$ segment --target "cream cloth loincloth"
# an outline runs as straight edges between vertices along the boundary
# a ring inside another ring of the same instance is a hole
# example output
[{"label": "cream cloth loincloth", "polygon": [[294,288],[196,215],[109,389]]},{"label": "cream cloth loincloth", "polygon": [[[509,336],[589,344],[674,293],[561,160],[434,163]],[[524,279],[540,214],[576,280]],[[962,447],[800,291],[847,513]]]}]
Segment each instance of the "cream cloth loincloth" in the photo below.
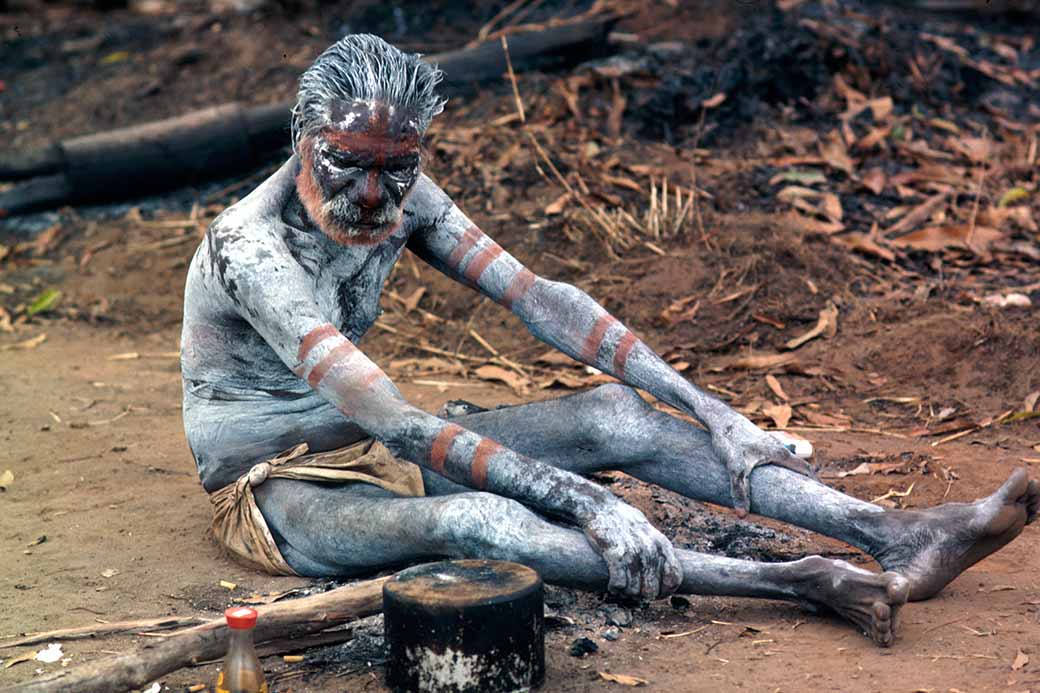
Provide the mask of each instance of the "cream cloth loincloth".
[{"label": "cream cloth loincloth", "polygon": [[214,508],[212,531],[218,543],[235,557],[255,568],[275,575],[298,575],[284,559],[256,502],[252,489],[270,478],[282,478],[333,484],[364,482],[374,484],[400,496],[416,497],[425,495],[420,468],[416,465],[396,458],[379,442],[367,439],[340,449],[307,455],[308,446],[304,443],[269,460],[255,465],[236,481],[211,494],[210,498]]}]

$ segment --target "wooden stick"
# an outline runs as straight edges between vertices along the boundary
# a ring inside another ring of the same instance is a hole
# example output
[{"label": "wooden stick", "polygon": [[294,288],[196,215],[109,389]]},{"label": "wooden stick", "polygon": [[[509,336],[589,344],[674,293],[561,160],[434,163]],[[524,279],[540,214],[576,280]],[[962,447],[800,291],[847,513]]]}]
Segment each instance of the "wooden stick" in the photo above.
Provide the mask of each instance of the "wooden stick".
[{"label": "wooden stick", "polygon": [[[227,648],[227,625],[223,617],[195,627],[178,631],[163,639],[149,641],[135,651],[68,669],[50,676],[0,690],[0,693],[105,693],[139,688],[175,670],[204,660],[220,658]],[[254,634],[255,642],[260,642],[318,632],[345,622],[380,612],[382,607],[382,588],[389,576],[339,588],[322,594],[258,607],[259,617]]]},{"label": "wooden stick", "polygon": [[118,633],[148,630],[165,630],[198,623],[204,619],[200,617],[168,617],[107,623],[99,623],[95,625],[33,633],[28,633],[16,639],[0,642],[0,649],[25,646],[50,641],[60,641],[81,639]]}]

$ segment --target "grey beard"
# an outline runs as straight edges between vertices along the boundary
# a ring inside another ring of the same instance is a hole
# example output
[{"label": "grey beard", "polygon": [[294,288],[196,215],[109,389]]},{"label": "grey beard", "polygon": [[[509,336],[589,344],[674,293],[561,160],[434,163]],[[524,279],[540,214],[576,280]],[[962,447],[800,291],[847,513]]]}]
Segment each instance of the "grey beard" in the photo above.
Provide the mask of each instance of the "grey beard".
[{"label": "grey beard", "polygon": [[[350,202],[342,195],[338,195],[323,203],[321,210],[324,218],[336,226],[338,231],[348,237],[357,237],[369,233],[371,229],[358,227],[362,219],[361,209],[356,205]],[[398,216],[396,207],[392,205],[384,205],[376,213],[369,216],[365,221],[380,226],[385,226],[395,222]]]}]

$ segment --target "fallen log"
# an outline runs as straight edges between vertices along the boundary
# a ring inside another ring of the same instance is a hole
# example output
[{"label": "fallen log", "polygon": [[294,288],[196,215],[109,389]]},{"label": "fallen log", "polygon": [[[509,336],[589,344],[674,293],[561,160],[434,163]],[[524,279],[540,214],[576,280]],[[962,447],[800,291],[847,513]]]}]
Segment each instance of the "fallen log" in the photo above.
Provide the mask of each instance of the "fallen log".
[{"label": "fallen log", "polygon": [[[292,102],[254,107],[232,102],[167,119],[53,143],[31,151],[16,152],[0,156],[0,180],[14,181],[33,179],[0,193],[0,218],[72,203],[105,202],[125,199],[226,176],[269,160],[289,144],[289,114]],[[614,19],[602,19],[566,24],[510,36],[510,52],[515,71],[568,65],[610,51],[607,37]],[[427,57],[444,71],[443,93],[450,95],[468,91],[474,84],[503,76],[507,67],[500,41],[488,41],[469,48]]]},{"label": "fallen log", "polygon": [[[14,686],[0,689],[0,693],[109,693],[139,688],[179,668],[222,657],[227,648],[227,626],[224,617],[194,627],[176,631],[161,639],[149,642],[132,652],[67,669],[56,674]],[[382,611],[382,585],[390,578],[380,578],[346,586],[313,596],[257,607],[259,616],[253,639],[258,643],[317,632]]]}]

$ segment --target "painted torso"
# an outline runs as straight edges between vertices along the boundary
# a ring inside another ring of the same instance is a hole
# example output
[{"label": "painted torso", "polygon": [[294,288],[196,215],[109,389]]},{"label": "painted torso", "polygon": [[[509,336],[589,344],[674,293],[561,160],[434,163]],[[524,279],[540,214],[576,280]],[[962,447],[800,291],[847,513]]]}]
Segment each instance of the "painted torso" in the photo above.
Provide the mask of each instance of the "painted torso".
[{"label": "painted torso", "polygon": [[[294,302],[314,301],[324,318],[357,345],[380,315],[380,296],[386,280],[413,232],[433,224],[452,205],[448,196],[423,175],[404,205],[402,223],[387,239],[375,245],[339,245],[310,223],[293,189],[295,157],[247,197],[224,212],[212,225],[193,258],[187,277],[181,347],[181,361],[186,435],[195,453],[201,450],[200,440],[228,436],[232,427],[241,426],[234,436],[244,441],[264,428],[278,428],[280,415],[310,410],[335,413],[314,390],[289,367],[251,323],[270,318],[291,326],[294,321]],[[232,278],[246,275],[277,290],[276,299],[261,318],[248,293]],[[280,267],[302,267],[303,282],[295,286],[280,280]]]}]

